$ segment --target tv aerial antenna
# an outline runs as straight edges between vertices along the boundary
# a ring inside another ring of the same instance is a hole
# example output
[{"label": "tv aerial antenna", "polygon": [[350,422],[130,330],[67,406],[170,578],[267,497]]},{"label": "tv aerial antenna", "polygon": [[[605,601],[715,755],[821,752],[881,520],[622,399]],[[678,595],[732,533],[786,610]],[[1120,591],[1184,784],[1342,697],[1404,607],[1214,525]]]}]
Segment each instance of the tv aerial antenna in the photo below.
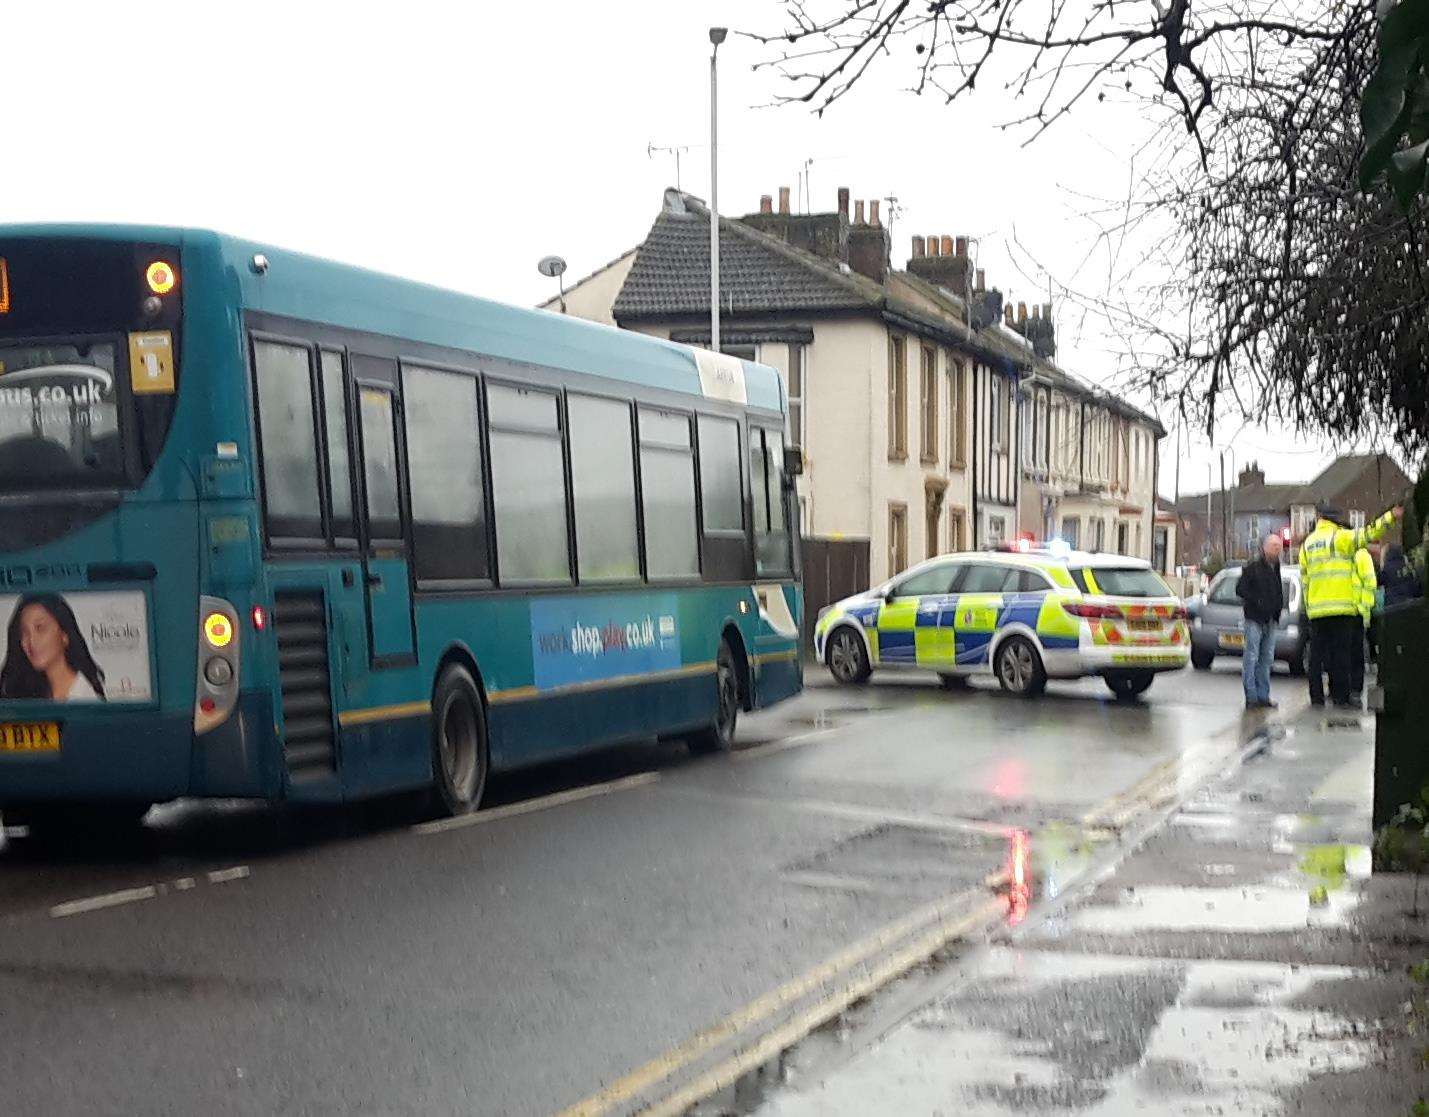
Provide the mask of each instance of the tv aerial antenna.
[{"label": "tv aerial antenna", "polygon": [[681,172],[681,165],[682,155],[690,150],[687,145],[655,145],[652,140],[647,146],[647,156],[653,160],[657,155],[673,155],[676,173],[676,189],[682,191]]}]

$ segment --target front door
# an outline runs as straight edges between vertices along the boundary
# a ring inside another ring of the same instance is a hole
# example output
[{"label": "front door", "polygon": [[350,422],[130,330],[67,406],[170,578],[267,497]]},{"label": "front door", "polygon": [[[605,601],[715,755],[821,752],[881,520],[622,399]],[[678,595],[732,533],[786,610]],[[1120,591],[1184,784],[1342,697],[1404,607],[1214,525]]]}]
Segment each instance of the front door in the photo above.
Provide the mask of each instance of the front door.
[{"label": "front door", "polygon": [[[363,484],[363,570],[372,667],[395,666],[412,662],[415,652],[409,550],[402,498],[403,493],[395,362],[353,356],[354,370],[367,374],[356,381]],[[383,374],[390,365],[390,380]]]}]

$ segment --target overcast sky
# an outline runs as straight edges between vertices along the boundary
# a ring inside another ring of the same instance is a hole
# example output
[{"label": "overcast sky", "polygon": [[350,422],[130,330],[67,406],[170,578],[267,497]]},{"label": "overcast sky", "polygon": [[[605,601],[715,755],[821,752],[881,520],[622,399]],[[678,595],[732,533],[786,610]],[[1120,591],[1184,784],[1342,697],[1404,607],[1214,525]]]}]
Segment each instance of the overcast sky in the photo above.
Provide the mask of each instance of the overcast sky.
[{"label": "overcast sky", "polygon": [[[304,3],[251,0],[241,8],[191,3],[39,3],[17,0],[0,17],[5,63],[5,173],[0,182],[0,221],[111,220],[206,226],[515,303],[533,304],[553,292],[534,264],[548,252],[563,255],[576,279],[641,241],[675,177],[675,157],[648,148],[682,146],[681,185],[708,197],[708,25],[776,29],[783,24],[775,0],[547,0],[543,3]],[[1107,383],[1116,371],[1116,342],[1057,294],[1063,285],[1097,291],[1114,263],[1087,212],[1126,192],[1142,121],[1127,107],[1091,105],[1030,146],[998,127],[1019,110],[996,90],[954,107],[904,92],[910,76],[891,65],[821,119],[802,106],[768,107],[781,87],[775,74],[750,70],[769,50],[734,35],[721,50],[721,211],[735,215],[757,209],[759,194],[796,186],[806,160],[812,209],[833,209],[836,187],[849,185],[855,198],[895,198],[894,263],[904,265],[912,233],[975,236],[978,265],[1013,300],[1058,302],[1059,363],[1087,379]],[[1308,479],[1334,454],[1323,445],[1250,427],[1230,447],[1240,464],[1257,457],[1272,480]],[[1202,440],[1181,442],[1181,491],[1204,488],[1212,453]],[[1177,439],[1163,442],[1162,491],[1174,486]]]}]

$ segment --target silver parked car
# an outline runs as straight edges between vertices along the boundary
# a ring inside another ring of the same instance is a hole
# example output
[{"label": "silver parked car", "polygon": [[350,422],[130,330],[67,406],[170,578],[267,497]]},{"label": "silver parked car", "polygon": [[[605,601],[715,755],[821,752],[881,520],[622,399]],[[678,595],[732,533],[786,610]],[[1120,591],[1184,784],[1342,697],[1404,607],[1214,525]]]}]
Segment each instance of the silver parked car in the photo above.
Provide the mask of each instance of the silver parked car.
[{"label": "silver parked car", "polygon": [[[1212,580],[1205,593],[1189,600],[1186,605],[1191,616],[1191,663],[1197,670],[1208,670],[1217,655],[1242,656],[1244,647],[1242,603],[1236,593],[1241,571],[1241,566],[1225,568]],[[1286,606],[1281,614],[1275,652],[1276,659],[1287,664],[1292,675],[1303,674],[1308,665],[1309,632],[1303,627],[1300,615],[1301,583],[1299,566],[1281,566]]]}]

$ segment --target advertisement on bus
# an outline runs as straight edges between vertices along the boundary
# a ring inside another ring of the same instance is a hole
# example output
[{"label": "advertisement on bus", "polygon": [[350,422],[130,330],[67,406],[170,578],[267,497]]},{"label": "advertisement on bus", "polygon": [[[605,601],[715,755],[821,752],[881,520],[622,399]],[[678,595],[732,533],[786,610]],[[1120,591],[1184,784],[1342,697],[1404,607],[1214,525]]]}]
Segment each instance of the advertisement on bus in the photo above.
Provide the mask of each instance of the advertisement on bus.
[{"label": "advertisement on bus", "polygon": [[148,702],[152,697],[146,599],[141,591],[89,591],[69,593],[0,594],[0,616],[7,626],[4,659],[0,666],[0,701],[33,700],[61,702]]}]

